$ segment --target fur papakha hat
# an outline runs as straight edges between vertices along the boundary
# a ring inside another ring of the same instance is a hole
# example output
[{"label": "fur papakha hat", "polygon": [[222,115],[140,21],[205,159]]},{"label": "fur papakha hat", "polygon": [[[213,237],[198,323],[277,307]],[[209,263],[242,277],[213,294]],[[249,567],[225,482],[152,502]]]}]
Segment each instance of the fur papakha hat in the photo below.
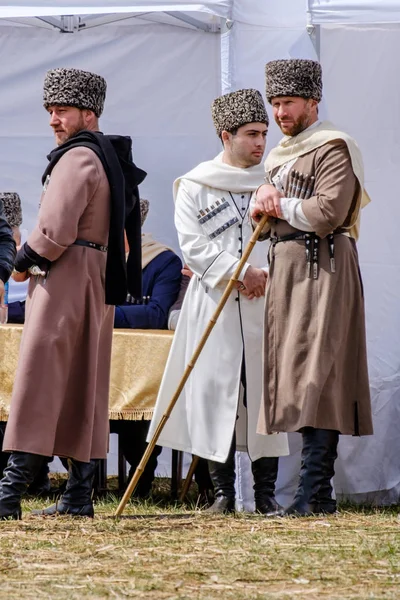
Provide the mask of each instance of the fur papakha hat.
[{"label": "fur papakha hat", "polygon": [[73,106],[82,109],[88,109],[93,111],[99,118],[103,111],[106,93],[107,84],[104,78],[96,74],[89,72],[72,68],[58,68],[47,71],[44,83],[43,98],[43,103],[46,110],[49,106],[58,105]]},{"label": "fur papakha hat", "polygon": [[264,102],[260,92],[254,89],[242,89],[237,91],[220,96],[213,101],[211,108],[212,116],[217,135],[220,136],[223,130],[230,132],[246,124],[256,122],[264,123],[268,125],[269,121]]},{"label": "fur papakha hat", "polygon": [[142,198],[140,198],[140,204],[141,224],[142,228],[143,226],[143,225],[147,217],[149,209],[149,200]]},{"label": "fur papakha hat", "polygon": [[2,203],[4,211],[4,216],[8,223],[12,227],[19,227],[22,223],[22,215],[21,200],[19,194],[14,192],[4,192],[0,194],[0,202]]},{"label": "fur papakha hat", "polygon": [[290,59],[286,60],[276,60],[267,63],[265,68],[266,82],[266,97],[270,104],[273,97],[288,96],[301,97],[307,99],[315,99],[318,103],[322,97],[322,69],[320,63],[316,61],[304,59]]}]

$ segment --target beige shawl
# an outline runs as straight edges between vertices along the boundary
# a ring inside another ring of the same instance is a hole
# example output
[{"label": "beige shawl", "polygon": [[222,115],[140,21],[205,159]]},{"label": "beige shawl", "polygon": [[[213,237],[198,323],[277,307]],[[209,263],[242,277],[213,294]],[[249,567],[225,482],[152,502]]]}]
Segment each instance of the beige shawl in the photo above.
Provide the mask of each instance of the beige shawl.
[{"label": "beige shawl", "polygon": [[142,236],[142,243],[141,247],[142,251],[142,270],[155,258],[160,254],[165,251],[169,250],[173,251],[169,247],[165,246],[158,242],[153,239],[151,234],[145,232]]},{"label": "beige shawl", "polygon": [[352,216],[349,233],[353,238],[358,239],[359,233],[360,209],[365,207],[371,201],[364,187],[364,171],[362,157],[359,148],[354,139],[344,132],[338,131],[332,123],[325,121],[317,126],[306,130],[294,137],[285,136],[273,150],[269,154],[265,162],[265,171],[269,172],[279,167],[288,162],[312,151],[322,146],[331,141],[339,139],[343,140],[346,144],[348,149],[354,173],[360,185],[360,192],[358,201]]}]

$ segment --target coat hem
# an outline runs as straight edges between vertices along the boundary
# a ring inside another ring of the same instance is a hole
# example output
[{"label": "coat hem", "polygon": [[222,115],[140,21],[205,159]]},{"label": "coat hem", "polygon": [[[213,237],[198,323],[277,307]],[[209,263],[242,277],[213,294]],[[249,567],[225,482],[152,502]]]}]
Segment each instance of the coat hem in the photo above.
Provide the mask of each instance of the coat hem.
[{"label": "coat hem", "polygon": [[30,454],[41,456],[45,458],[57,456],[63,458],[69,458],[81,462],[87,463],[91,460],[107,460],[107,451],[104,453],[100,453],[101,455],[78,456],[73,453],[69,453],[58,451],[54,448],[52,452],[41,452],[30,449],[19,447],[9,446],[5,446],[1,451],[11,453],[16,452]]},{"label": "coat hem", "polygon": [[[335,431],[339,431],[339,435],[347,435],[355,437],[361,437],[371,435],[373,435],[373,430],[361,431],[356,431],[355,427],[353,430],[343,429],[343,430],[339,427],[332,425],[328,427],[315,424],[316,423],[310,424],[306,423],[299,425],[288,428],[283,429],[268,429],[266,433],[269,435],[279,433],[298,433],[302,428],[309,427],[316,429],[323,429]],[[261,434],[260,430],[257,432]],[[262,434],[266,434],[263,431]]]}]

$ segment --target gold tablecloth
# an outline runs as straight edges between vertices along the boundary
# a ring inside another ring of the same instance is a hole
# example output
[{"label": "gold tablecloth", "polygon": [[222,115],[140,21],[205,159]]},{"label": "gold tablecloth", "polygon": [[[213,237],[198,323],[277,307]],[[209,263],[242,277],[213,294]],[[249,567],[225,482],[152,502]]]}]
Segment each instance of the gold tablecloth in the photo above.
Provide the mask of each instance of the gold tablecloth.
[{"label": "gold tablecloth", "polygon": [[[110,392],[109,415],[110,419],[123,419],[128,420],[151,419],[156,398],[173,337],[173,332],[164,330],[144,330],[116,329],[113,333]],[[19,325],[0,325],[0,420],[7,420],[8,416],[13,384],[15,378],[19,349],[23,327]]]}]

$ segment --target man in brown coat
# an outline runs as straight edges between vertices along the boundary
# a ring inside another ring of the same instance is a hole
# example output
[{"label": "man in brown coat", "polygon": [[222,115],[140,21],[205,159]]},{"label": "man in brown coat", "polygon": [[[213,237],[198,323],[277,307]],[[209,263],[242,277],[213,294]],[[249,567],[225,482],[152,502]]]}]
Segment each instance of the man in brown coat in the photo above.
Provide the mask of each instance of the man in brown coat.
[{"label": "man in brown coat", "polygon": [[269,216],[264,237],[270,237],[270,268],[266,294],[265,316],[263,405],[260,412],[259,433],[301,431],[303,439],[302,461],[298,488],[292,505],[285,511],[285,515],[305,515],[336,512],[336,502],[332,498],[331,478],[333,477],[339,434],[358,435],[372,435],[372,424],[367,365],[363,291],[356,246],[360,210],[369,200],[363,189],[363,167],[360,152],[354,140],[328,123],[318,121],[318,106],[322,93],[322,76],[320,64],[314,61],[293,59],[269,62],[266,67],[266,96],[272,106],[275,119],[285,136],[278,146],[269,154],[265,164],[268,183],[258,189],[252,215],[256,221],[261,213]]},{"label": "man in brown coat", "polygon": [[[0,486],[0,518],[21,518],[20,498],[47,457],[57,455],[68,458],[68,480],[66,490],[60,502],[38,513],[46,515],[63,514],[93,516],[92,482],[98,460],[106,457],[108,446],[108,393],[114,310],[111,305],[124,302],[128,289],[132,296],[141,296],[140,215],[137,186],[146,175],[132,164],[130,138],[98,134],[98,119],[103,111],[107,83],[99,75],[74,69],[55,69],[47,73],[44,86],[44,105],[49,113],[58,146],[49,156],[49,164],[43,177],[44,185],[37,225],[17,254],[15,266],[17,281],[30,277],[24,330],[3,450],[12,452]],[[131,251],[126,272],[124,243],[125,227]]]}]

